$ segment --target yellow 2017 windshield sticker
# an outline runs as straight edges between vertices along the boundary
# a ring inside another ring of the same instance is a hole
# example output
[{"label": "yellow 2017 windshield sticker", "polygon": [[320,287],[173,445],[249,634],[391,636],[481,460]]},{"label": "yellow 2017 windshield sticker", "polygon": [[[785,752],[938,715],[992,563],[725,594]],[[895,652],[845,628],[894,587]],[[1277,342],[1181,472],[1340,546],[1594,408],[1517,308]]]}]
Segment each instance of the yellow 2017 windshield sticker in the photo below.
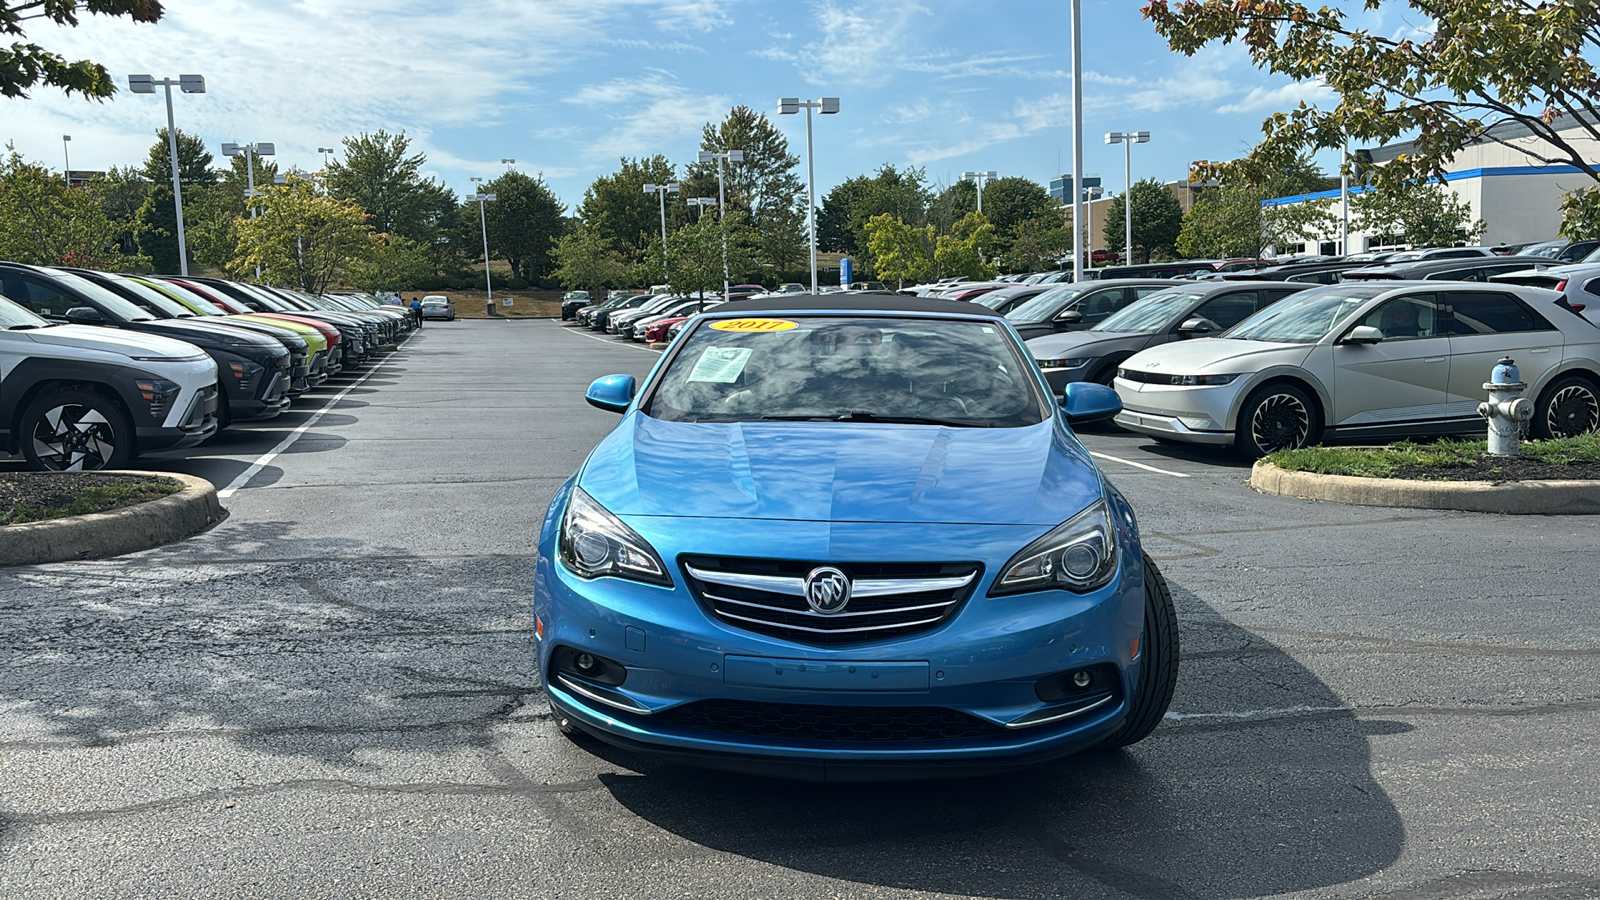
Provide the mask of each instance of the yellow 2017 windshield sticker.
[{"label": "yellow 2017 windshield sticker", "polygon": [[758,318],[735,319],[723,320],[711,323],[710,327],[717,330],[735,332],[752,332],[756,333],[786,331],[797,328],[799,324],[790,320]]}]

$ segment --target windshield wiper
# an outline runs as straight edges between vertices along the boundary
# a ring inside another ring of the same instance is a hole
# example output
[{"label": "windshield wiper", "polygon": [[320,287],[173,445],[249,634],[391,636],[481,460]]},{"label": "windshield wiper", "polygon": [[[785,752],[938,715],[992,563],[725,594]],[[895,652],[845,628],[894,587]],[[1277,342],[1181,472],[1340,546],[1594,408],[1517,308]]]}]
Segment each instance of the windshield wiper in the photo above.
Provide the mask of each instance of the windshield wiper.
[{"label": "windshield wiper", "polygon": [[992,427],[988,422],[923,416],[899,415],[881,415],[866,411],[854,411],[833,417],[834,421],[869,422],[900,424],[922,424],[955,427]]}]

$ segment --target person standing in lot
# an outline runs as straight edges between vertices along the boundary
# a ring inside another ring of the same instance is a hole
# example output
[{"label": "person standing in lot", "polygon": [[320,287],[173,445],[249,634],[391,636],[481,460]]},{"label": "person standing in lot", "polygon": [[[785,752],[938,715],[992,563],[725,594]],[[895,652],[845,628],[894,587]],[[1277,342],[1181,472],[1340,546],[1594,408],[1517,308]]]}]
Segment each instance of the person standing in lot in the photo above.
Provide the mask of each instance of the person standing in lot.
[{"label": "person standing in lot", "polygon": [[417,327],[420,329],[422,322],[422,318],[421,314],[422,304],[420,299],[415,297],[409,302],[409,307],[416,322]]}]

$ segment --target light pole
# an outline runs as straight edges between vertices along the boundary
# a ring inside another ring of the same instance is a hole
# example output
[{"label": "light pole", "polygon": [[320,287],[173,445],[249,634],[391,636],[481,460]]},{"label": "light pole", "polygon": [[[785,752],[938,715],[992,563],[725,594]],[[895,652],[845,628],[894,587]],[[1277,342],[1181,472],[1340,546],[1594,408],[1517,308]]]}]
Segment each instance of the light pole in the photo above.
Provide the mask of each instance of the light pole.
[{"label": "light pole", "polygon": [[680,193],[680,183],[659,184],[647,183],[642,187],[645,194],[656,193],[660,201],[660,207],[662,246],[664,280],[670,291],[670,274],[667,257],[667,235],[665,211],[665,198],[668,193],[676,194]]},{"label": "light pole", "polygon": [[707,197],[694,197],[686,200],[687,205],[698,208],[697,217],[697,222],[703,218],[704,208],[708,206],[715,206],[719,204],[717,198]]},{"label": "light pole", "polygon": [[172,169],[172,177],[175,199],[176,225],[180,263],[180,275],[187,277],[187,260],[178,155],[171,88],[176,84],[183,93],[202,94],[206,92],[204,76],[198,75],[182,75],[177,79],[156,79],[147,74],[129,75],[129,86],[132,93],[153,94],[156,86],[165,87],[167,109],[169,149]]},{"label": "light pole", "polygon": [[816,109],[820,114],[837,114],[839,110],[839,98],[824,97],[817,101],[801,101],[796,98],[780,98],[779,111],[781,115],[795,114],[803,107],[806,111],[808,184],[808,225],[810,252],[811,293],[816,295],[818,288],[817,265],[817,240],[815,214],[814,157],[812,131],[812,110]]},{"label": "light pole", "polygon": [[323,155],[324,170],[326,170],[329,163],[328,154],[335,152],[334,148],[319,147],[316,151]]},{"label": "light pole", "polygon": [[1074,260],[1073,264],[1074,282],[1082,281],[1084,260],[1083,248],[1084,211],[1082,193],[1083,162],[1081,35],[1081,0],[1070,0],[1070,29],[1072,49],[1072,82],[1073,94],[1072,143]]},{"label": "light pole", "polygon": [[[485,204],[497,200],[497,195],[492,193],[484,193],[480,190],[465,198],[470,202],[478,202],[480,209],[480,220],[483,242],[483,249],[485,265],[487,309],[490,315],[494,315],[494,303],[492,293],[492,278],[490,272],[490,261],[486,219]],[[480,183],[484,180],[479,177],[473,177],[471,181]]]},{"label": "light pole", "polygon": [[508,167],[508,170],[516,164],[516,160],[511,158],[503,158],[499,161]]},{"label": "light pole", "polygon": [[[286,172],[275,174],[273,180],[275,185],[286,185],[291,176],[304,180],[309,180],[309,175],[296,166]],[[300,267],[301,289],[310,290],[306,283],[303,250],[303,235],[297,233],[297,263]],[[257,277],[260,281],[260,269],[257,265]],[[251,193],[257,194],[262,193],[253,191]]]},{"label": "light pole", "polygon": [[71,140],[71,135],[63,135],[64,161],[65,167],[63,171],[64,177],[67,187],[71,188],[70,167],[70,157],[69,144]]},{"label": "light pole", "polygon": [[[709,162],[714,158],[717,162],[719,192],[718,197],[719,221],[725,223],[726,207],[723,166],[725,160],[730,164],[734,162],[742,162],[744,154],[740,149],[732,149],[724,152],[702,151],[698,152],[698,162],[703,163]],[[728,297],[730,284],[727,255],[727,232],[723,228],[722,239],[722,246],[724,274],[724,300]]]},{"label": "light pole", "polygon": [[1349,165],[1350,161],[1348,135],[1346,134],[1343,142],[1341,163],[1340,184],[1341,222],[1339,252],[1341,256],[1349,254],[1348,244],[1349,228]]},{"label": "light pole", "polygon": [[[224,143],[221,148],[225,156],[234,157],[244,155],[247,161],[247,189],[245,193],[247,200],[256,196],[257,192],[254,187],[253,172],[253,159],[255,155],[271,156],[275,155],[275,144],[262,142],[241,145],[237,143]],[[258,212],[254,206],[250,207],[251,218],[256,218]],[[261,271],[258,263],[255,273],[258,282],[260,281]]]},{"label": "light pole", "polygon": [[1138,132],[1110,132],[1105,135],[1105,141],[1108,145],[1120,143],[1124,145],[1125,153],[1125,193],[1124,197],[1125,215],[1125,239],[1124,252],[1131,262],[1133,251],[1132,228],[1132,215],[1131,146],[1136,143],[1147,143],[1150,139],[1149,132],[1142,131]]},{"label": "light pole", "polygon": [[991,170],[984,172],[963,172],[961,177],[963,181],[970,181],[975,183],[977,191],[977,211],[981,214],[983,209],[982,204],[983,189],[986,182],[990,182],[998,177],[996,171]]}]

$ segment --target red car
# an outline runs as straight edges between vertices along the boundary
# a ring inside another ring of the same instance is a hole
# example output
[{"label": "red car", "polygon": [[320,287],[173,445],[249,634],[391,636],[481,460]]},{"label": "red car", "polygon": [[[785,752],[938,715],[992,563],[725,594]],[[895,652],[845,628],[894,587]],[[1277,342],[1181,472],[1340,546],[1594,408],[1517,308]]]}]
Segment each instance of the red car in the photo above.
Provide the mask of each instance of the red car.
[{"label": "red car", "polygon": [[675,324],[686,321],[691,316],[679,316],[674,318],[663,319],[651,324],[646,330],[644,340],[648,343],[653,343],[667,341],[669,329]]}]

